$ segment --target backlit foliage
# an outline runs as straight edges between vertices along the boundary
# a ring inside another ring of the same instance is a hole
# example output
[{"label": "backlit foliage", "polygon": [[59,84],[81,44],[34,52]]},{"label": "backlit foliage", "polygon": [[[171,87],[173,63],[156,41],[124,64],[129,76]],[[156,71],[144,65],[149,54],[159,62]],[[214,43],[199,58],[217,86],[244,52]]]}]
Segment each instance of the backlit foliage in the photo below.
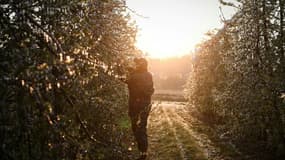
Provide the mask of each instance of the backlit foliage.
[{"label": "backlit foliage", "polygon": [[1,144],[0,149],[1,159],[20,159],[24,160],[39,159],[128,159],[122,139],[127,131],[117,123],[125,116],[127,96],[124,85],[117,80],[118,77],[123,76],[130,59],[136,51],[134,47],[136,29],[131,22],[126,10],[125,1],[120,0],[6,0],[0,1],[0,92],[1,98],[0,105],[1,133],[0,140]]},{"label": "backlit foliage", "polygon": [[[232,3],[224,3],[238,8],[238,12],[229,20],[225,21],[224,27],[213,34],[210,34],[210,38],[199,46],[195,55],[193,62],[193,69],[187,87],[189,102],[196,106],[199,112],[210,124],[218,124],[221,134],[230,138],[241,150],[261,156],[261,153],[269,153],[269,159],[280,159],[285,153],[285,104],[281,97],[284,93],[285,81],[285,56],[284,49],[285,45],[284,28],[284,0],[239,0],[237,6]],[[265,158],[260,156],[258,159]]]}]

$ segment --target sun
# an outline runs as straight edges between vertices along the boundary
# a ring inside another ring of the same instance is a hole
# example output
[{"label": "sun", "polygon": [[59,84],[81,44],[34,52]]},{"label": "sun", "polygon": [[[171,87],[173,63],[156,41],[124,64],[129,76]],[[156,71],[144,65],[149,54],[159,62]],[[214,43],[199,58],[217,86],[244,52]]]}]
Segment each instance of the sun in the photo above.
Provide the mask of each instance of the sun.
[{"label": "sun", "polygon": [[[218,0],[205,0],[201,1],[193,0],[179,0],[179,4],[176,0],[155,0],[127,0],[127,5],[139,14],[131,13],[133,19],[137,25],[138,29],[138,33],[136,39],[137,40],[136,44],[137,48],[148,54],[149,58],[166,58],[180,56],[194,52],[195,46],[204,40],[205,33],[213,29],[223,27],[223,22],[221,21],[220,12],[221,6]],[[225,17],[231,17],[236,11],[232,9],[224,10],[223,9]]]},{"label": "sun", "polygon": [[172,57],[176,57],[181,56],[187,54],[189,54],[193,48],[192,47],[195,43],[196,42],[191,42],[191,39],[188,39],[181,35],[177,34],[177,32],[171,31],[161,31],[157,32],[153,31],[155,32],[148,32],[149,34],[145,33],[142,37],[140,34],[137,38],[136,46],[144,52],[151,58],[163,59]]}]

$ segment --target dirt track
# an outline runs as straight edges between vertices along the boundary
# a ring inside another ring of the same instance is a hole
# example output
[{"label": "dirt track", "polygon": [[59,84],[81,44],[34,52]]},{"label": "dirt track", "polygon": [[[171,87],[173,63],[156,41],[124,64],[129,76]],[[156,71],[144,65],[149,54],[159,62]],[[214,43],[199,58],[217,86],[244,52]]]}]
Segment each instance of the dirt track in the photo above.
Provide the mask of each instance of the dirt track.
[{"label": "dirt track", "polygon": [[149,137],[149,154],[150,152],[149,160],[203,160],[207,159],[212,160],[229,160],[230,158],[222,156],[219,148],[215,147],[206,135],[197,132],[193,129],[193,125],[191,116],[187,109],[185,104],[177,102],[154,102],[152,110],[149,119],[148,129]]}]

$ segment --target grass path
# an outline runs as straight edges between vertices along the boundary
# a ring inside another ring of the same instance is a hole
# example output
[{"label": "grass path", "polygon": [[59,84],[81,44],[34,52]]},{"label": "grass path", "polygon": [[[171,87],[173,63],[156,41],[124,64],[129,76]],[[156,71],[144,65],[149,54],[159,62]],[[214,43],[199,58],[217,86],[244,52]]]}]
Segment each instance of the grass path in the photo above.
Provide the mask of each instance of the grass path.
[{"label": "grass path", "polygon": [[177,134],[177,130],[175,128],[173,124],[173,122],[169,117],[168,113],[165,108],[162,108],[164,116],[166,119],[168,123],[169,128],[173,134],[175,138],[176,147],[177,147],[180,153],[180,157],[182,160],[186,160],[185,148],[184,147],[180,139]]},{"label": "grass path", "polygon": [[193,130],[194,124],[191,119],[191,115],[187,111],[185,104],[180,103],[176,102],[155,102],[152,110],[150,114],[148,126],[149,144],[149,160],[230,160],[230,158],[222,155],[221,151],[218,147],[214,146],[210,139],[206,135],[196,132],[194,128]]}]

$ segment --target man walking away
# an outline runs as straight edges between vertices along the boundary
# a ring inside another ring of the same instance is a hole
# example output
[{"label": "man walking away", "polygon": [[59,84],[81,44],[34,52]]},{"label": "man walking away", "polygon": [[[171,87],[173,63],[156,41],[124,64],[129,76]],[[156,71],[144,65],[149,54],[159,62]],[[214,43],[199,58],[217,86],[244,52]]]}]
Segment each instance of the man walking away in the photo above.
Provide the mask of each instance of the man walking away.
[{"label": "man walking away", "polygon": [[134,71],[130,75],[127,82],[129,91],[129,115],[131,120],[132,130],[136,141],[138,146],[138,149],[141,153],[141,157],[137,160],[145,160],[147,156],[148,141],[147,138],[147,121],[151,107],[151,97],[154,92],[152,76],[148,71],[147,68],[147,60],[143,58],[139,58],[134,60],[136,67]]}]

